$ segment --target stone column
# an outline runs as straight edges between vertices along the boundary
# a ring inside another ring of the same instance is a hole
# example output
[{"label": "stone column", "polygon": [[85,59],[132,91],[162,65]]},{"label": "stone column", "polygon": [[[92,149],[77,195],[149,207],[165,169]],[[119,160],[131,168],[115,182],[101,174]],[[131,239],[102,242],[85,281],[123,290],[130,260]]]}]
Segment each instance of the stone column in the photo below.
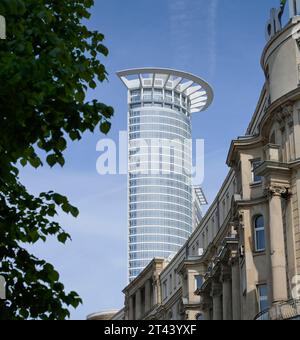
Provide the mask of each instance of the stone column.
[{"label": "stone column", "polygon": [[232,289],[231,272],[229,266],[224,266],[222,269],[222,281],[223,301],[223,320],[232,320]]},{"label": "stone column", "polygon": [[238,321],[236,320],[241,320],[241,299],[240,278],[240,271],[238,258],[234,258],[231,263],[232,273],[232,312],[233,320]]},{"label": "stone column", "polygon": [[209,309],[205,309],[203,312],[203,315],[204,321],[210,321],[211,317],[210,316],[210,310]]},{"label": "stone column", "polygon": [[148,313],[151,309],[152,308],[151,295],[152,295],[151,292],[152,287],[151,282],[149,279],[145,284],[145,313]]},{"label": "stone column", "polygon": [[131,296],[129,298],[129,310],[128,317],[130,321],[133,321],[135,318],[135,305],[134,298],[135,297]]},{"label": "stone column", "polygon": [[211,297],[207,294],[201,294],[201,298],[200,307],[202,311],[204,321],[210,321],[211,319],[210,308],[211,310]]},{"label": "stone column", "polygon": [[270,186],[269,189],[269,208],[270,248],[271,263],[272,279],[272,302],[274,303],[287,300],[287,284],[286,265],[285,244],[284,237],[283,220],[281,198],[282,200],[282,194],[286,193],[286,189],[279,186]]},{"label": "stone column", "polygon": [[141,289],[138,289],[136,293],[136,299],[135,303],[136,309],[135,307],[136,315],[136,320],[140,320],[142,316],[141,313],[142,309],[141,302],[142,304],[141,297]]},{"label": "stone column", "polygon": [[212,285],[212,292],[211,294],[213,302],[213,320],[216,321],[222,320],[222,308],[223,310],[222,301],[222,286],[220,282],[215,281]]}]

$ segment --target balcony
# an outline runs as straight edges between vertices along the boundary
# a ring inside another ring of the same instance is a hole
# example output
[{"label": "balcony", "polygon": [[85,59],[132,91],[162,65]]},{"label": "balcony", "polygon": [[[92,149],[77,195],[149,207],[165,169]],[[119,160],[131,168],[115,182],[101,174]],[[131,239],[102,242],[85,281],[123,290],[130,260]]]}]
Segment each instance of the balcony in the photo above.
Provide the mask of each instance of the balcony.
[{"label": "balcony", "polygon": [[259,321],[280,320],[300,320],[300,300],[288,300],[290,301],[283,302],[275,305],[271,308],[258,314],[255,318],[255,320]]}]

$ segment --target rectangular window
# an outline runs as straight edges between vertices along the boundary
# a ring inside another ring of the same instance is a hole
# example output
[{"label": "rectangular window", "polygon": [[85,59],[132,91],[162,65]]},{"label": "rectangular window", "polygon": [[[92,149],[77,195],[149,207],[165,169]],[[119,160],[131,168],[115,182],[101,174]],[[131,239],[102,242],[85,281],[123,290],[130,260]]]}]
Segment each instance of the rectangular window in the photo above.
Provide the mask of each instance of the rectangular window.
[{"label": "rectangular window", "polygon": [[135,109],[141,107],[141,105],[139,104],[132,104],[130,105],[131,109]]},{"label": "rectangular window", "polygon": [[203,279],[201,275],[196,275],[195,278],[195,290],[200,289],[202,287],[203,283]]},{"label": "rectangular window", "polygon": [[173,288],[173,278],[172,274],[170,274],[169,287],[169,291],[172,292]]},{"label": "rectangular window", "polygon": [[256,250],[257,252],[261,252],[265,251],[265,239],[264,230],[256,230],[255,237],[256,235]]},{"label": "rectangular window", "polygon": [[257,288],[258,296],[258,300],[259,312],[261,312],[265,311],[269,308],[268,293],[268,286],[266,285],[258,285]]},{"label": "rectangular window", "polygon": [[251,160],[252,176],[252,182],[255,183],[260,183],[262,181],[262,177],[257,175],[256,175],[255,171],[261,164],[261,159],[256,159],[252,161]]},{"label": "rectangular window", "polygon": [[168,295],[168,294],[167,279],[163,284],[163,295],[164,299],[166,299]]},{"label": "rectangular window", "polygon": [[255,251],[260,252],[266,251],[265,250],[266,246],[265,233],[265,229],[264,220],[263,216],[259,216],[255,218],[254,226],[255,244]]}]

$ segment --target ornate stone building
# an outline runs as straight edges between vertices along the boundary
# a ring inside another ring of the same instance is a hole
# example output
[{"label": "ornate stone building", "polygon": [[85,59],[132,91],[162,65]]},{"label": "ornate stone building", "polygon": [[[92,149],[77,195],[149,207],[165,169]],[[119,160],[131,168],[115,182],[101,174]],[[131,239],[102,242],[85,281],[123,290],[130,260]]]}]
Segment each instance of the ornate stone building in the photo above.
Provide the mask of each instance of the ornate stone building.
[{"label": "ornate stone building", "polygon": [[227,160],[230,171],[216,198],[198,227],[177,255],[169,261],[155,258],[149,265],[124,291],[125,299],[124,319],[210,320],[294,319],[300,316],[300,184],[300,15],[300,1],[290,0],[294,7],[290,11],[291,20],[283,29],[278,16],[275,27],[266,26],[269,40],[262,54],[261,63],[266,79],[255,112],[245,135],[232,141]]}]

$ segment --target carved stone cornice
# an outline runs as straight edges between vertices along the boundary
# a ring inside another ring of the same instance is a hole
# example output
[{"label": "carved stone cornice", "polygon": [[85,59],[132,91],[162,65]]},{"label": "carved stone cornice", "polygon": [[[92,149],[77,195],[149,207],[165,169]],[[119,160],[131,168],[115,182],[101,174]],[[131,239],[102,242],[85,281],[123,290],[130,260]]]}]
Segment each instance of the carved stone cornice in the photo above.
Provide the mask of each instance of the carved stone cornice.
[{"label": "carved stone cornice", "polygon": [[281,186],[288,187],[290,186],[291,172],[291,170],[288,164],[275,161],[272,161],[268,160],[270,161],[265,161],[260,165],[257,167],[256,171],[256,175],[264,177],[266,183],[273,183],[277,184],[277,183]]},{"label": "carved stone cornice", "polygon": [[[226,237],[223,242],[223,246],[222,250],[219,255],[220,260],[222,265],[228,265],[229,262],[230,264],[231,257],[235,255],[234,254],[238,253],[238,246],[239,242],[238,239],[238,235],[235,235],[231,237]],[[222,273],[222,266],[221,268],[221,275]]]}]

